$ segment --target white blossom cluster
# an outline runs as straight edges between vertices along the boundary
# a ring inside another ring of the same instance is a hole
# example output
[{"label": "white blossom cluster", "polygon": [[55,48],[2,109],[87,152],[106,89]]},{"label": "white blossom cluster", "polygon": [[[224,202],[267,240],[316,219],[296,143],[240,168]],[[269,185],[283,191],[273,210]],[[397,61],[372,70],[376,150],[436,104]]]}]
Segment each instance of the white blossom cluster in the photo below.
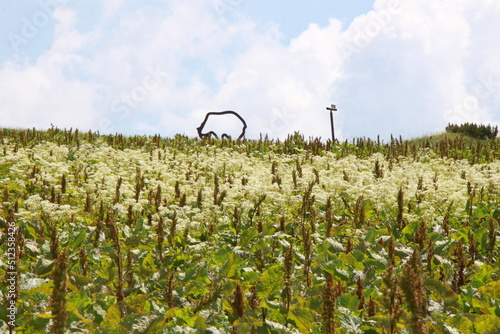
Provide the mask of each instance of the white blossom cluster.
[{"label": "white blossom cluster", "polygon": [[[330,196],[336,213],[345,211],[345,201],[353,205],[360,196],[372,206],[373,211],[379,214],[385,210],[392,216],[396,210],[398,190],[403,189],[407,222],[425,220],[430,224],[442,221],[444,214],[464,214],[467,201],[471,199],[473,204],[486,200],[498,201],[500,197],[500,161],[483,164],[471,164],[467,161],[436,157],[431,151],[421,151],[417,157],[403,157],[388,159],[379,152],[367,158],[358,158],[353,155],[341,158],[332,153],[314,156],[307,153],[287,154],[251,152],[213,146],[201,146],[188,150],[180,150],[170,147],[148,151],[144,149],[116,149],[103,142],[95,144],[82,143],[78,148],[46,142],[30,147],[20,147],[14,152],[12,144],[6,144],[5,155],[0,156],[0,165],[9,169],[11,177],[0,179],[0,187],[24,194],[18,213],[18,219],[40,219],[44,214],[54,220],[62,220],[82,214],[86,198],[90,197],[94,206],[102,202],[113,209],[118,220],[125,220],[130,209],[140,215],[151,206],[151,198],[161,189],[160,202],[151,219],[156,223],[161,215],[171,215],[175,209],[178,216],[178,228],[182,229],[188,222],[193,229],[197,224],[209,222],[215,219],[228,221],[229,217],[220,215],[219,206],[214,203],[215,182],[218,178],[218,194],[226,194],[220,204],[230,208],[236,207],[248,215],[262,196],[266,196],[260,208],[260,215],[268,217],[284,216],[295,220],[302,203],[305,190],[312,184],[312,193],[315,205],[321,213],[327,200]],[[49,201],[50,192],[59,193],[61,200],[57,202]],[[376,177],[374,170],[377,160],[382,173],[382,177]],[[185,205],[181,207],[177,189],[185,197]],[[196,205],[200,191],[202,196],[202,206]],[[65,190],[62,194],[63,174],[65,179]]]}]

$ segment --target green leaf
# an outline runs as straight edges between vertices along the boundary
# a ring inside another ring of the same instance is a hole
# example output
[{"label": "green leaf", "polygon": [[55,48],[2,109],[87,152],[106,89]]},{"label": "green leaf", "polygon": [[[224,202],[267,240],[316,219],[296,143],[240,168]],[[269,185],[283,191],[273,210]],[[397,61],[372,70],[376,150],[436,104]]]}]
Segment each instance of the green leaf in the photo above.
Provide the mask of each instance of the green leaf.
[{"label": "green leaf", "polygon": [[427,289],[431,290],[436,297],[436,299],[445,299],[452,298],[456,297],[456,296],[453,290],[446,284],[445,283],[435,279],[427,279],[429,280],[425,280],[425,285]]},{"label": "green leaf", "polygon": [[165,323],[163,319],[161,318],[156,318],[150,323],[146,333],[149,334],[166,333],[165,330]]},{"label": "green leaf", "polygon": [[29,250],[28,254],[35,257],[41,253],[41,252],[36,241],[34,240],[29,240],[29,239],[25,241],[25,247],[28,251]]},{"label": "green leaf", "polygon": [[125,239],[124,244],[124,245],[129,246],[138,247],[144,239],[142,236],[133,235]]},{"label": "green leaf", "polygon": [[166,320],[176,317],[178,312],[183,308],[176,307],[172,307],[174,308],[167,309],[169,310],[165,313],[164,318]]},{"label": "green leaf", "polygon": [[403,235],[404,235],[409,239],[407,240],[412,240],[416,230],[420,227],[420,223],[418,222],[414,222],[407,225],[406,226],[402,231]]},{"label": "green leaf", "polygon": [[250,270],[246,271],[243,271],[241,274],[242,279],[246,282],[248,283],[252,283],[258,280],[260,275],[257,270]]},{"label": "green leaf", "polygon": [[92,302],[85,293],[84,293],[80,291],[76,291],[68,294],[67,299],[66,297],[68,305],[70,304],[79,312],[83,314],[85,313],[85,310],[87,306],[92,304]]},{"label": "green leaf", "polygon": [[88,284],[93,282],[95,280],[92,278],[93,277],[76,274],[72,276],[72,279],[74,279],[74,282],[73,282],[76,286],[81,287],[88,285]]},{"label": "green leaf", "polygon": [[474,326],[477,333],[499,333],[500,325],[500,318],[496,316],[490,315],[485,315],[478,317],[474,322]]},{"label": "green leaf", "polygon": [[86,232],[85,230],[81,230],[81,231],[76,238],[71,238],[69,243],[68,247],[75,250],[81,247],[81,245],[85,242],[86,236]]},{"label": "green leaf", "polygon": [[282,307],[282,303],[279,301],[273,301],[265,299],[261,301],[260,306],[263,308],[270,310],[280,310]]},{"label": "green leaf", "polygon": [[[365,236],[364,241],[370,244],[374,244],[380,236],[380,231],[370,228],[367,232]],[[369,219],[369,217],[365,217],[368,219]]]},{"label": "green leaf", "polygon": [[490,282],[483,286],[478,289],[480,293],[485,295],[496,300],[500,300],[500,280],[496,281]]},{"label": "green leaf", "polygon": [[212,263],[214,267],[219,267],[219,274],[223,277],[235,278],[238,274],[238,270],[244,261],[239,255],[235,254],[230,250],[226,248],[220,248],[212,257]]},{"label": "green leaf", "polygon": [[150,297],[146,295],[142,294],[137,294],[139,295],[133,295],[126,298],[126,301],[127,309],[135,313],[143,313],[148,314],[150,311],[150,302],[149,304]]},{"label": "green leaf", "polygon": [[370,268],[368,267],[372,267],[379,270],[383,270],[387,268],[387,264],[386,261],[377,259],[368,259],[364,261],[364,266]]},{"label": "green leaf", "polygon": [[150,324],[150,322],[152,319],[144,314],[136,313],[132,313],[123,318],[122,323],[123,327],[127,329],[128,333],[139,334],[146,333]]},{"label": "green leaf", "polygon": [[344,264],[354,267],[356,265],[354,264],[358,262],[357,260],[352,253],[341,253],[338,255],[338,259]]},{"label": "green leaf", "polygon": [[289,319],[295,322],[296,327],[303,333],[309,333],[309,331],[312,327],[316,319],[316,313],[309,308],[299,307],[292,307],[288,315]]},{"label": "green leaf", "polygon": [[376,330],[372,328],[368,329],[365,329],[363,333],[364,334],[378,334],[380,333]]},{"label": "green leaf", "polygon": [[[462,330],[464,332],[468,331],[466,332],[472,331],[473,327],[473,322],[467,318],[462,316],[455,316],[451,317],[446,318],[446,324],[452,327],[453,328]],[[447,327],[448,331],[450,330]]]},{"label": "green leaf", "polygon": [[230,252],[225,248],[220,248],[212,257],[212,262],[214,265],[219,267],[223,265],[227,260],[229,256]]},{"label": "green leaf", "polygon": [[107,326],[114,325],[120,323],[122,319],[122,315],[120,307],[118,303],[115,303],[107,310],[106,315],[102,323],[103,326]]},{"label": "green leaf", "polygon": [[474,213],[473,218],[478,220],[482,218],[486,218],[490,213],[490,208],[488,204],[486,203],[477,203],[476,206]]},{"label": "green leaf", "polygon": [[270,267],[263,272],[259,281],[257,285],[257,296],[262,299],[267,299],[271,298],[273,294],[281,288],[283,284],[283,265],[276,265],[271,267]]},{"label": "green leaf", "polygon": [[35,288],[33,288],[29,290],[21,290],[20,293],[20,297],[25,300],[30,299],[36,300],[38,301],[46,299],[48,300],[50,297],[52,293],[54,286],[54,282],[55,281],[51,280],[49,281],[41,284]]},{"label": "green leaf", "polygon": [[242,247],[248,247],[251,242],[258,234],[257,230],[252,228],[251,228],[244,230],[240,237],[239,244]]},{"label": "green leaf", "polygon": [[36,263],[33,269],[33,272],[41,277],[43,277],[51,273],[55,262],[56,261],[42,258]]},{"label": "green leaf", "polygon": [[144,230],[144,220],[141,216],[141,218],[137,219],[135,227],[134,232],[135,235],[142,234],[142,233]]},{"label": "green leaf", "polygon": [[155,260],[153,257],[151,252],[147,252],[149,253],[144,257],[142,262],[141,265],[143,267],[151,270],[155,270],[156,269]]},{"label": "green leaf", "polygon": [[[45,333],[45,330],[50,322],[52,315],[50,314],[39,314],[35,316],[33,320],[29,321],[29,323],[23,324],[19,327],[16,330],[17,333],[36,334],[41,332]],[[42,331],[39,330],[42,329]]]},{"label": "green leaf", "polygon": [[242,258],[239,256],[235,254],[230,254],[227,260],[223,265],[220,270],[220,274],[224,277],[231,278],[235,278],[238,274],[238,270],[243,262]]},{"label": "green leaf", "polygon": [[188,306],[183,308],[173,308],[168,310],[165,315],[165,320],[169,319],[174,318],[181,321],[176,323],[179,325],[186,325],[190,327],[197,328],[202,327],[206,320],[198,315],[194,314]]},{"label": "green leaf", "polygon": [[66,303],[66,309],[68,312],[73,314],[84,323],[90,324],[93,322],[81,314],[81,312],[75,304],[70,301]]},{"label": "green leaf", "polygon": [[358,298],[355,294],[346,293],[344,294],[338,298],[338,305],[350,310],[354,311],[357,310],[358,306],[360,302]]}]

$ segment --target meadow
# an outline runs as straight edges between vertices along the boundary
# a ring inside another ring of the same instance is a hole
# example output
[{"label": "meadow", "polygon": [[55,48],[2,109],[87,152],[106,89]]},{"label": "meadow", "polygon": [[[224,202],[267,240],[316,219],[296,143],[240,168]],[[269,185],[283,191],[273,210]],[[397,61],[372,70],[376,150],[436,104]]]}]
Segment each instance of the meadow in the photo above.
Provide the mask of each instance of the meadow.
[{"label": "meadow", "polygon": [[[385,333],[500,333],[500,278],[499,249],[500,197],[500,140],[477,140],[458,134],[445,134],[413,140],[392,137],[389,143],[366,139],[333,143],[294,134],[283,140],[235,140],[195,139],[180,135],[174,137],[106,135],[53,128],[43,131],[32,129],[0,129],[0,235],[1,318],[0,331],[23,333]],[[9,300],[16,301],[15,324],[9,323]]]}]

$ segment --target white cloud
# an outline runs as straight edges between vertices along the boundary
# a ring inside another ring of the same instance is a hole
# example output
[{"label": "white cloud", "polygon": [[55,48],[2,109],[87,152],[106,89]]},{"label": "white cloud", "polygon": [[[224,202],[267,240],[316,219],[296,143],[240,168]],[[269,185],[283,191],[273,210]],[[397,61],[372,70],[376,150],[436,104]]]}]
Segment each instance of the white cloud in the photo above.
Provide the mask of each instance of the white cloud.
[{"label": "white cloud", "polygon": [[[480,74],[479,68],[470,64],[474,58],[476,63],[481,58],[477,52],[494,55],[496,47],[486,43],[481,45],[479,51],[473,46],[480,38],[483,29],[475,29],[481,23],[472,19],[473,13],[477,12],[476,3],[471,1],[405,1],[398,13],[392,16],[389,23],[368,39],[366,45],[347,59],[342,69],[344,78],[337,82],[337,88],[341,95],[339,103],[344,111],[341,118],[344,131],[351,136],[375,136],[380,133],[386,138],[390,134],[418,135],[443,129],[447,121],[499,122],[499,115],[492,110],[488,112],[483,104],[484,100],[478,102],[477,106],[466,111],[449,110],[455,103],[460,105],[472,95],[470,82],[473,77]],[[375,21],[369,16],[388,8],[383,4],[389,1],[378,1],[373,12],[356,20],[346,33],[356,31],[377,31],[366,28]],[[483,7],[482,11],[496,10],[495,5]],[[488,68],[485,73],[493,73],[496,69]],[[500,90],[491,94],[499,96]],[[487,23],[494,24],[490,17]]]},{"label": "white cloud", "polygon": [[334,102],[340,107],[336,118],[337,132],[347,137],[358,136],[418,135],[443,129],[447,121],[500,122],[500,66],[497,59],[499,54],[500,6],[495,0],[472,1],[376,0],[372,11],[356,18],[344,31],[340,21],[332,18],[325,27],[314,24],[286,45],[282,42],[278,28],[273,25],[260,26],[241,15],[218,12],[216,0],[170,1],[161,4],[145,2],[139,7],[126,0],[115,0],[107,2],[93,1],[86,7],[94,5],[101,14],[82,9],[84,5],[73,4],[57,9],[54,15],[56,25],[51,47],[39,56],[34,64],[10,61],[0,65],[0,108],[4,126],[47,126],[51,123],[60,126],[88,128],[112,132],[173,134],[177,132],[195,136],[197,127],[208,111],[237,110],[248,122],[248,136],[257,138],[261,131],[281,138],[296,130],[310,136],[330,137],[329,117],[325,107]]},{"label": "white cloud", "polygon": [[94,98],[94,91],[92,86],[76,81],[70,81],[64,78],[60,71],[50,71],[54,67],[50,60],[42,60],[35,65],[19,68],[12,64],[6,64],[1,71],[3,79],[0,83],[1,101],[2,126],[13,127],[31,127],[48,128],[52,122],[62,127],[78,127],[83,130],[93,128],[92,117],[95,113],[92,103]]},{"label": "white cloud", "polygon": [[75,53],[84,43],[81,35],[75,31],[68,29],[74,19],[74,15],[71,11],[57,10],[55,16],[59,20],[58,31],[60,38],[56,39],[50,50],[39,57],[34,64],[16,64],[12,62],[6,62],[0,69],[0,74],[3,80],[0,81],[2,126],[48,128],[52,122],[62,127],[78,127],[82,129],[89,129],[93,127],[92,117],[96,112],[93,105],[97,83],[85,83],[74,77],[67,76],[84,59]]}]

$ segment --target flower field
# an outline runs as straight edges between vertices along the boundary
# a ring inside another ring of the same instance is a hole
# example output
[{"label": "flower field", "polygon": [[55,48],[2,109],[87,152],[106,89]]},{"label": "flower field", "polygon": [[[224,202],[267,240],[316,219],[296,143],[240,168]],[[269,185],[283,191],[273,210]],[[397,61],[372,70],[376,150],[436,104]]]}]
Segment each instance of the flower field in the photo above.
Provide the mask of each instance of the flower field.
[{"label": "flower field", "polygon": [[[198,140],[179,135],[174,137],[103,135],[53,128],[46,131],[0,129],[0,236],[1,318],[0,331],[23,333],[430,333],[499,333],[500,323],[500,231],[500,141],[468,141],[460,136],[424,141],[418,144],[393,138],[389,144],[363,139],[331,145],[295,134],[281,142],[266,140]],[[16,305],[15,324],[11,323],[7,306],[13,297]]]}]

